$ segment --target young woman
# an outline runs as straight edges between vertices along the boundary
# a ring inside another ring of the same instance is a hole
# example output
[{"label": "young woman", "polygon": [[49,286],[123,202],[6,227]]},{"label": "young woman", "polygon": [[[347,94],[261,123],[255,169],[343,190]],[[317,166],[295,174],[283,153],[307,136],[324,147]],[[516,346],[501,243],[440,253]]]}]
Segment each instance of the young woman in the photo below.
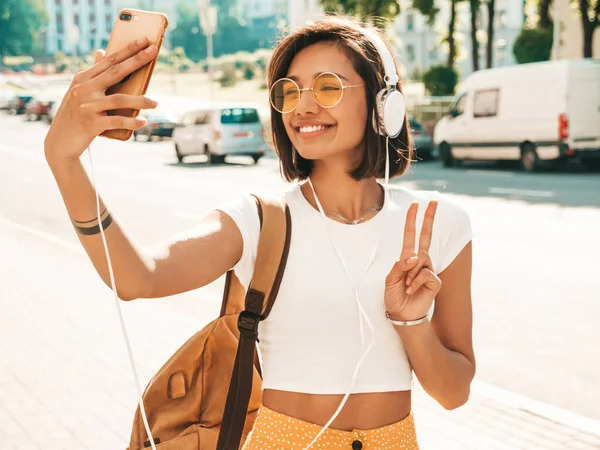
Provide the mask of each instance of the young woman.
[{"label": "young woman", "polygon": [[[273,138],[284,178],[298,182],[284,195],[292,217],[293,231],[288,261],[277,300],[268,319],[260,327],[260,350],[263,367],[263,405],[243,450],[350,449],[418,449],[410,403],[413,371],[427,393],[449,410],[466,403],[476,366],[472,345],[471,282],[472,253],[470,220],[464,211],[441,194],[387,187],[386,166],[389,176],[400,176],[408,170],[411,154],[406,119],[400,135],[389,139],[376,131],[380,121],[373,113],[377,93],[385,87],[383,60],[371,38],[356,24],[328,18],[290,34],[276,47],[269,69]],[[106,209],[102,216],[120,298],[127,300],[168,296],[205,286],[233,268],[246,287],[251,279],[258,244],[259,220],[254,199],[245,194],[210,213],[193,235],[152,251],[140,248]],[[121,108],[146,109],[157,104],[144,96],[104,95],[105,89],[156,56],[156,49],[140,39],[127,50],[97,62],[93,67],[76,75],[45,140],[45,153],[81,242],[102,279],[110,285],[102,240],[97,226],[95,192],[79,159],[94,137],[111,128],[139,129],[143,120],[104,115],[104,111]],[[386,178],[384,186],[376,179]]]}]

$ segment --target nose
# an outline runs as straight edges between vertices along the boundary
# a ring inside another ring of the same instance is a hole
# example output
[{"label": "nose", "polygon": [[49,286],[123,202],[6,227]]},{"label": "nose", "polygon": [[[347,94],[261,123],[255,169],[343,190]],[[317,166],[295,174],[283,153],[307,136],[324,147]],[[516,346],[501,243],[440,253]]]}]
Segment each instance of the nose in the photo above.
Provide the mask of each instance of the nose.
[{"label": "nose", "polygon": [[313,91],[310,89],[302,90],[298,104],[294,112],[298,115],[302,116],[309,114],[318,114],[320,110],[320,106],[316,102],[313,95]]}]

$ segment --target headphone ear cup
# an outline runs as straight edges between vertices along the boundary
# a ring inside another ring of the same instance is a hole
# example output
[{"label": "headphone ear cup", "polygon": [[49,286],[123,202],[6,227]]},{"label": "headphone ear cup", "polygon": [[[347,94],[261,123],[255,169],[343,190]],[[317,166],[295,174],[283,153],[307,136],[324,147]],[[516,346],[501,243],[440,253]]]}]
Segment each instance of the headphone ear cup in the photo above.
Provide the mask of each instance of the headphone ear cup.
[{"label": "headphone ear cup", "polygon": [[[382,136],[388,136],[392,138],[397,137],[401,131],[404,125],[406,110],[406,106],[404,97],[401,92],[393,88],[389,89],[384,89],[379,92],[376,97],[374,110],[373,125],[375,131]],[[377,113],[379,120],[379,127],[375,115]]]},{"label": "headphone ear cup", "polygon": [[385,105],[384,97],[388,90],[384,89],[379,91],[376,97],[375,101],[375,105],[373,111],[373,127],[376,133],[385,137],[386,133],[384,119],[384,103]]}]

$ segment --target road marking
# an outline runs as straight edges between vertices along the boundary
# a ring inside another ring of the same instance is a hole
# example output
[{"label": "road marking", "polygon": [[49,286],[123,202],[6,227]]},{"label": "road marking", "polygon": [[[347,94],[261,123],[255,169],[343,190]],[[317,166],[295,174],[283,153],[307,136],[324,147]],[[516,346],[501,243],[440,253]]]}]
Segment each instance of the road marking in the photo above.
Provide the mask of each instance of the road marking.
[{"label": "road marking", "polygon": [[5,218],[0,217],[0,224],[15,231],[27,233],[50,242],[54,244],[67,249],[78,254],[86,254],[82,246],[56,236],[50,233],[31,227],[17,223]]},{"label": "road marking", "polygon": [[517,189],[494,187],[489,188],[489,193],[496,194],[501,194],[516,195],[525,196],[546,198],[550,198],[555,197],[556,193],[553,191],[531,190],[521,189]]},{"label": "road marking", "polygon": [[472,384],[471,389],[472,391],[489,399],[502,403],[511,408],[523,410],[550,420],[565,426],[594,435],[600,436],[600,422],[554,406],[517,394],[510,391],[475,380]]},{"label": "road marking", "polygon": [[[516,394],[510,391],[475,380],[472,384],[472,392],[515,409],[524,410],[571,428],[591,434],[600,436],[600,422],[548,404]],[[20,224],[4,218],[0,217],[0,225],[16,231],[24,232],[81,255],[86,254],[81,246],[38,229]],[[222,301],[215,292],[215,299],[210,300]],[[210,292],[204,292],[203,296],[207,301],[206,295]]]},{"label": "road marking", "polygon": [[480,175],[488,177],[490,176],[494,176],[508,178],[513,178],[517,175],[515,174],[510,172],[492,171],[473,169],[469,169],[464,171],[466,172],[473,175]]}]

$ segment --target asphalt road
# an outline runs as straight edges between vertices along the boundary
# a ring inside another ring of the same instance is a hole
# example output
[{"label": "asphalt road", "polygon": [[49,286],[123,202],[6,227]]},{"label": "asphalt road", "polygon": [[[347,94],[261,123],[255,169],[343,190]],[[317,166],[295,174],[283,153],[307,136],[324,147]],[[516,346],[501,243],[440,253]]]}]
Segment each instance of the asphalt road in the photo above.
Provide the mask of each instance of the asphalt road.
[{"label": "asphalt road", "polygon": [[[586,173],[574,165],[564,169],[528,174],[490,164],[467,164],[457,169],[445,169],[437,162],[419,162],[405,177],[393,181],[411,188],[440,190],[459,200],[471,214],[475,233],[473,295],[475,321],[474,329],[479,381],[600,421],[600,394],[596,373],[600,366],[600,328],[596,319],[600,314],[600,237],[600,173]],[[143,245],[149,245],[192,227],[211,209],[238,194],[281,184],[276,159],[267,157],[254,166],[250,158],[233,158],[223,165],[209,166],[202,157],[185,164],[177,164],[171,142],[123,143],[99,139],[92,144],[95,175],[104,200],[133,237]],[[72,257],[77,241],[43,155],[43,138],[48,126],[0,113],[0,235],[14,236],[14,228],[26,229],[34,242],[55,243],[56,264],[52,278],[31,272],[32,279],[65,296],[73,295],[79,280],[69,276],[75,264],[94,270],[83,256]],[[159,301],[198,317],[207,315],[201,303],[205,297],[219,297],[222,284],[221,279],[205,289]],[[32,287],[14,282],[12,278],[0,274],[1,291],[29,295]],[[0,258],[17,258],[14,248],[9,252],[0,251]],[[99,283],[88,288],[106,292],[106,288]]]}]

